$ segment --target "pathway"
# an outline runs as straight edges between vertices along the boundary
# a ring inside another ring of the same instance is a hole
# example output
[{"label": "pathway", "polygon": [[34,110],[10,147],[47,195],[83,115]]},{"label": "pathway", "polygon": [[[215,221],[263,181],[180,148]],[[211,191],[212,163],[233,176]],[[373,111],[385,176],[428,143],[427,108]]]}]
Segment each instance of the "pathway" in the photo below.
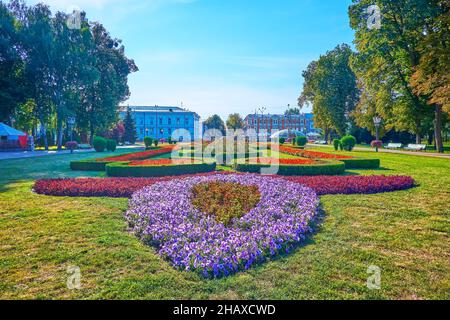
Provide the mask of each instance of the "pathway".
[{"label": "pathway", "polygon": [[[397,150],[383,149],[379,149],[379,152],[384,153],[389,153],[400,154],[418,156],[437,158],[441,158],[450,159],[450,154],[429,153],[425,152],[419,152],[409,151]],[[354,150],[360,151],[375,152],[375,149],[369,148],[357,147],[356,146]],[[328,145],[320,145],[310,144],[307,146],[322,147],[326,147],[331,148],[334,146]]]}]

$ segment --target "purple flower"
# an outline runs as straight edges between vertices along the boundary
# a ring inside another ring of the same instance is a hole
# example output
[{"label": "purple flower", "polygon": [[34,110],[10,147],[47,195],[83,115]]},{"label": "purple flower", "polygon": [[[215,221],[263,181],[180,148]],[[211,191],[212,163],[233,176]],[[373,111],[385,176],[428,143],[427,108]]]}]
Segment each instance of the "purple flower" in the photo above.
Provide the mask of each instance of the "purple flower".
[{"label": "purple flower", "polygon": [[[301,241],[310,230],[309,223],[318,211],[319,199],[313,190],[297,183],[276,178],[250,174],[202,176],[179,179],[154,184],[134,193],[130,202],[130,208],[126,213],[126,217],[135,234],[143,241],[158,248],[160,255],[170,260],[175,267],[186,270],[195,270],[208,277],[227,276],[239,270],[246,270],[256,263],[263,261],[268,257],[287,252],[291,246]],[[227,227],[215,220],[215,218],[196,209],[191,203],[192,189],[194,185],[213,181],[230,182],[257,186],[261,194],[261,201],[256,207],[239,219],[235,219],[231,225]]]}]

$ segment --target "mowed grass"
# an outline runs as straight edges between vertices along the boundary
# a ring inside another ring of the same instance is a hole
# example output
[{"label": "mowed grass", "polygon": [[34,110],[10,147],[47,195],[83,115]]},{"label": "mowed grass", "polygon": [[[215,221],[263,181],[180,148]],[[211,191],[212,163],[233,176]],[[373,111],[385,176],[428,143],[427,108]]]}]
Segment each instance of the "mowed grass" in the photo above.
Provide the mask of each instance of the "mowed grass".
[{"label": "mowed grass", "polygon": [[[154,248],[146,246],[129,233],[122,215],[127,207],[127,199],[48,197],[34,194],[31,189],[35,179],[44,178],[90,176],[104,176],[96,173],[72,172],[68,169],[70,160],[98,157],[95,153],[0,161],[0,298],[5,299],[449,299],[450,285],[449,273],[450,231],[450,160],[401,155],[366,152],[353,152],[355,156],[381,158],[383,169],[370,171],[356,170],[350,174],[412,175],[420,186],[412,190],[374,195],[335,195],[321,197],[323,212],[315,233],[301,246],[289,254],[230,277],[208,281],[194,273],[174,270],[169,263],[158,256]],[[367,270],[370,265],[381,267],[381,290],[369,290],[366,285],[368,275]],[[67,267],[76,266],[81,269],[81,290],[67,289]]]}]

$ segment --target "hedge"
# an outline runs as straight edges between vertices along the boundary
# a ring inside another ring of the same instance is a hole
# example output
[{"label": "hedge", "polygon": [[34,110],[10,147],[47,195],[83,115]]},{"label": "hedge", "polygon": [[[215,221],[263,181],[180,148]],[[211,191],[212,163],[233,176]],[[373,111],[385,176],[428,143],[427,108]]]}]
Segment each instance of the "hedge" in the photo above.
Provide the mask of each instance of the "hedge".
[{"label": "hedge", "polygon": [[106,169],[106,164],[110,162],[106,162],[96,161],[95,159],[93,160],[72,161],[71,160],[70,165],[71,170],[76,171],[105,171]]},{"label": "hedge", "polygon": [[[337,175],[345,173],[345,164],[342,162],[329,162],[324,164],[304,165],[279,165],[278,175],[289,176],[303,176],[326,175]],[[269,168],[271,165],[259,164],[240,164],[238,163],[233,165],[233,168],[237,171],[241,172],[256,173],[260,173],[262,168]]]},{"label": "hedge", "polygon": [[340,161],[344,163],[346,169],[376,169],[380,168],[380,164],[381,164],[379,159],[368,159],[354,158],[352,159],[341,159]]},{"label": "hedge", "polygon": [[185,165],[173,165],[151,166],[128,166],[129,162],[114,162],[106,165],[106,170],[107,176],[112,177],[157,177],[172,176],[202,173],[210,172],[215,171],[216,167],[216,163],[187,164]]}]

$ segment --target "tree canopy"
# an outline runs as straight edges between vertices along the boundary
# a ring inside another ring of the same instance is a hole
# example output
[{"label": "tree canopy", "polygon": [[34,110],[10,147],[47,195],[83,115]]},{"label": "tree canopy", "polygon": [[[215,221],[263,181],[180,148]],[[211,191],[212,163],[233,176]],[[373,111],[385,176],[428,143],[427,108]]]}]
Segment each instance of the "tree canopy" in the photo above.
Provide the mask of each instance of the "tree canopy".
[{"label": "tree canopy", "polygon": [[336,131],[339,135],[344,135],[348,128],[350,119],[349,118],[350,113],[354,110],[359,98],[359,91],[356,84],[356,77],[349,65],[349,61],[353,53],[348,45],[342,44],[320,57],[318,61],[311,62],[308,67],[303,73],[304,81],[303,91],[299,99],[299,106],[303,107],[308,104],[312,104],[316,125],[328,132],[332,130]]},{"label": "tree canopy", "polygon": [[226,123],[227,128],[230,129],[234,130],[243,129],[245,124],[244,121],[239,113],[230,114],[227,120]]},{"label": "tree canopy", "polygon": [[[51,127],[57,130],[57,146],[62,148],[64,129],[68,118],[76,117],[76,130],[81,133],[88,133],[92,141],[94,134],[107,130],[117,121],[119,104],[129,97],[128,75],[138,70],[133,60],[127,59],[121,40],[113,38],[99,22],[90,22],[84,12],[80,13],[80,23],[78,28],[68,24],[70,14],[59,12],[53,15],[48,6],[43,4],[28,7],[22,0],[13,0],[7,5],[0,2],[0,60],[0,102],[3,106],[0,113],[0,121],[15,122],[20,128],[28,131],[30,126],[36,127],[35,123],[39,123],[41,132],[37,134],[43,136],[47,147],[47,132]],[[28,123],[24,125],[23,108],[32,115]]]}]

